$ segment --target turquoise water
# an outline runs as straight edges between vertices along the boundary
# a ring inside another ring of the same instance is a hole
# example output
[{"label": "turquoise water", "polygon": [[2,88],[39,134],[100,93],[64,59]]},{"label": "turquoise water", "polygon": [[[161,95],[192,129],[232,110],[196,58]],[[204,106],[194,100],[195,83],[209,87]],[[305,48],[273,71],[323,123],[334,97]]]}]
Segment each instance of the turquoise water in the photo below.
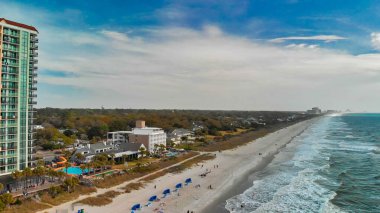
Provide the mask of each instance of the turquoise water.
[{"label": "turquoise water", "polygon": [[[68,167],[67,169],[67,173],[73,175],[80,175],[82,174],[82,170],[78,167]],[[66,168],[65,168],[63,169],[61,170],[66,173]],[[86,169],[83,171],[86,173],[89,171]]]},{"label": "turquoise water", "polygon": [[242,194],[227,200],[226,209],[232,212],[380,212],[380,114],[348,114],[340,116],[324,117],[299,136],[295,138],[293,142],[287,145],[263,171],[254,174],[255,178],[253,185]]}]

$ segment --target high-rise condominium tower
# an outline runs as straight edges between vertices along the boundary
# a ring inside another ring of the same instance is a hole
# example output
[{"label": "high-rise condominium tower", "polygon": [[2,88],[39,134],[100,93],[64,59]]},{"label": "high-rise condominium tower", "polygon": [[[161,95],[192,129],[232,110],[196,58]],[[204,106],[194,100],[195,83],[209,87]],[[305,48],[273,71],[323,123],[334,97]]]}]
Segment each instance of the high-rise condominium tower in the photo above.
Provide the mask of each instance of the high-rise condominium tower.
[{"label": "high-rise condominium tower", "polygon": [[33,106],[37,103],[32,99],[36,98],[36,94],[37,60],[38,41],[37,37],[38,31],[34,27],[0,18],[0,57],[2,64],[0,72],[1,91],[0,96],[1,100],[0,117],[0,175],[8,174],[15,170],[21,170],[33,164],[33,115],[34,111]]}]

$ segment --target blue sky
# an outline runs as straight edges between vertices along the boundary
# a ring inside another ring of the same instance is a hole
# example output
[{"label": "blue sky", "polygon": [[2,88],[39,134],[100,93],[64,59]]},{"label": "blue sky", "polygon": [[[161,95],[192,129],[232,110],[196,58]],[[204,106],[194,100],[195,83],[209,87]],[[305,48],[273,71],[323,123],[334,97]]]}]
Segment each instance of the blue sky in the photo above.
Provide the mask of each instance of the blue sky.
[{"label": "blue sky", "polygon": [[[45,1],[19,1],[19,4],[51,12],[57,14],[56,20],[44,20],[59,27],[79,30],[92,29],[108,29],[121,31],[136,30],[147,27],[155,27],[176,26],[200,29],[206,24],[216,24],[224,31],[253,39],[268,39],[280,37],[297,36],[332,35],[338,35],[348,39],[340,44],[333,43],[323,46],[337,48],[354,53],[373,52],[370,40],[370,33],[378,30],[380,25],[380,6],[378,2],[365,0],[359,2],[355,0],[303,0],[282,0],[268,1],[264,0],[248,1],[243,0],[239,1],[224,0],[220,1],[191,0],[181,1],[143,1],[139,0],[133,1],[53,1]],[[361,37],[365,42],[356,39]],[[63,12],[64,16],[60,18]]]},{"label": "blue sky", "polygon": [[301,110],[317,105],[325,108],[379,111],[379,103],[372,94],[379,94],[380,66],[378,62],[380,46],[380,3],[376,1],[332,0],[263,0],[245,1],[223,0],[131,1],[6,1],[0,0],[0,16],[35,26],[40,32],[39,87],[38,106],[66,107],[171,108],[273,110]]}]

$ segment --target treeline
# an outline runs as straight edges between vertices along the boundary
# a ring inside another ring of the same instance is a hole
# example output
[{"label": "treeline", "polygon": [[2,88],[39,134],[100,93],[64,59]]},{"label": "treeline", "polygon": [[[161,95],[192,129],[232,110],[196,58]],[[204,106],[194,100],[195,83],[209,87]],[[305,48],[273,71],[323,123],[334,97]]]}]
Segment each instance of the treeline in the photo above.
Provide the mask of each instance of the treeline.
[{"label": "treeline", "polygon": [[[105,137],[105,134],[109,131],[130,130],[135,127],[135,121],[139,119],[145,120],[147,126],[161,127],[166,131],[170,131],[176,128],[194,129],[199,134],[208,134],[215,135],[219,131],[224,131],[233,130],[237,128],[255,128],[263,124],[270,125],[279,122],[278,119],[285,120],[292,116],[296,119],[301,119],[307,116],[297,112],[281,112],[259,111],[218,111],[196,110],[149,110],[143,109],[139,110],[135,109],[69,109],[47,108],[37,109],[37,113],[36,123],[42,125],[48,129],[49,133],[45,131],[39,131],[38,138],[41,143],[41,138],[46,144],[48,140],[53,140],[54,137],[66,137],[64,142],[68,143],[73,139],[77,138],[93,140]],[[64,129],[66,132],[60,133],[53,129]]]}]

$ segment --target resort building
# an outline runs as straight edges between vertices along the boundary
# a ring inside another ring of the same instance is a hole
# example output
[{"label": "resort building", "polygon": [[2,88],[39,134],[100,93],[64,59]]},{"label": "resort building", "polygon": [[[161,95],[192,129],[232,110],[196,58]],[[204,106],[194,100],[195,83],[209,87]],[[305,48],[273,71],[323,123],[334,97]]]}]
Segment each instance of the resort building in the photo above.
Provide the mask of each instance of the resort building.
[{"label": "resort building", "polygon": [[110,143],[114,144],[119,143],[124,143],[128,142],[128,135],[132,133],[131,131],[117,131],[113,132],[108,132],[107,135],[107,142]]},{"label": "resort building", "polygon": [[179,129],[175,129],[168,135],[168,139],[175,144],[180,144],[182,142],[182,138],[185,137],[189,140],[193,141],[195,139],[194,136],[194,132],[191,131],[186,129],[180,128]]},{"label": "resort building", "polygon": [[0,175],[9,174],[15,170],[21,170],[34,164],[33,153],[33,129],[34,109],[36,94],[37,61],[38,40],[37,37],[38,31],[34,27],[0,18],[0,58],[2,63],[0,73],[0,105]]},{"label": "resort building", "polygon": [[147,149],[147,151],[151,152],[155,152],[156,146],[162,145],[166,146],[166,140],[167,136],[165,132],[161,128],[151,127],[146,127],[145,125],[145,121],[139,120],[135,122],[137,127],[132,129],[131,134],[129,134],[129,142],[132,143],[139,143],[144,144],[144,145]]},{"label": "resort building", "polygon": [[91,161],[97,154],[106,154],[113,157],[116,162],[121,162],[122,158],[126,158],[123,160],[129,160],[136,159],[141,156],[140,155],[140,149],[142,148],[146,149],[144,145],[139,143],[126,143],[110,144],[106,142],[97,142],[99,143],[91,144],[87,144],[87,146],[76,149],[75,153],[71,157],[70,161],[78,161],[76,157],[78,153],[82,154],[85,158],[81,163],[87,163]]}]

